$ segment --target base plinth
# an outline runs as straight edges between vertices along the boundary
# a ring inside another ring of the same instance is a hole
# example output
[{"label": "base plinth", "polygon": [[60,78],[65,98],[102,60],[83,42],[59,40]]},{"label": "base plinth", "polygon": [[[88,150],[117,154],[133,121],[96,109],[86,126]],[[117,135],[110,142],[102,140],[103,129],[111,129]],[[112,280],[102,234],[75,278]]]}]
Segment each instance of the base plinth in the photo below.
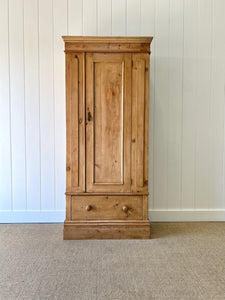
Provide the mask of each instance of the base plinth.
[{"label": "base plinth", "polygon": [[110,221],[64,221],[64,227],[63,236],[64,240],[89,239],[150,239],[150,220],[144,220],[142,221]]}]

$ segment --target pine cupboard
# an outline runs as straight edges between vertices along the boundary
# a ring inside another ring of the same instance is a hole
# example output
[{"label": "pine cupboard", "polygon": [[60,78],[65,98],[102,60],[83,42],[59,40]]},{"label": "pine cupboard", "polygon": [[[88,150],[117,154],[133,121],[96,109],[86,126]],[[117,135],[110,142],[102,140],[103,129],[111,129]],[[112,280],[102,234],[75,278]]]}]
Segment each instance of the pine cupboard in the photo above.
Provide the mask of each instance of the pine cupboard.
[{"label": "pine cupboard", "polygon": [[67,36],[63,37],[65,44],[66,68],[66,141],[66,219],[64,223],[64,239],[104,239],[150,238],[150,223],[148,217],[148,142],[149,86],[149,56],[152,37],[78,37]]}]

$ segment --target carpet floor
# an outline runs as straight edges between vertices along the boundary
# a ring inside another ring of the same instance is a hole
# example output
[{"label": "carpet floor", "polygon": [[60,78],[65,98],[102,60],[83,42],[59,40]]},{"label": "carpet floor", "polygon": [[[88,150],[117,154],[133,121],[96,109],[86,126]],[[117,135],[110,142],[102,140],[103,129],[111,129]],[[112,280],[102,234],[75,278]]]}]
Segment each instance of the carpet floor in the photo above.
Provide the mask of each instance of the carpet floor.
[{"label": "carpet floor", "polygon": [[8,224],[0,225],[0,299],[55,299],[66,300],[73,299],[77,300],[88,299],[205,299],[225,299],[225,223],[151,223],[152,240],[88,240],[62,241],[63,224]]}]

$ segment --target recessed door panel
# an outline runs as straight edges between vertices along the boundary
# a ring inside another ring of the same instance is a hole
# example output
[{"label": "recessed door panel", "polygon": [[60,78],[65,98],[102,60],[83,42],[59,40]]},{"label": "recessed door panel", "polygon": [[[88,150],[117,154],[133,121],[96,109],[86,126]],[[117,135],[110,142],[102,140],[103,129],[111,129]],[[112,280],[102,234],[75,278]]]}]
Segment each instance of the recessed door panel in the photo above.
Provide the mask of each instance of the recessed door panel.
[{"label": "recessed door panel", "polygon": [[94,92],[94,133],[94,183],[101,184],[110,183],[123,184],[123,109],[124,67],[124,62],[96,62],[94,65],[94,76],[93,81],[95,87]]},{"label": "recessed door panel", "polygon": [[86,174],[87,182],[86,191],[130,191],[130,148],[131,126],[131,97],[130,93],[131,79],[131,58],[130,54],[87,54],[86,65],[86,123],[87,142],[86,145]]}]

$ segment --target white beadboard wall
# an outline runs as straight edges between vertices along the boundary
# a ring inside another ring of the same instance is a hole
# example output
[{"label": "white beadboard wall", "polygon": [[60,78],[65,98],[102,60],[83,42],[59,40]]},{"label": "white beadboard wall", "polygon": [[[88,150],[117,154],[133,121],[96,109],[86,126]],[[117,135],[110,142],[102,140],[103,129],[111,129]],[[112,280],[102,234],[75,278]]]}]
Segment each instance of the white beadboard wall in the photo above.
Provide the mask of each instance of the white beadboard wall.
[{"label": "white beadboard wall", "polygon": [[154,36],[151,58],[150,105],[149,216],[151,221],[225,221],[225,52],[225,0],[220,0],[0,0],[0,196],[0,222],[60,222],[64,220],[65,196],[65,98],[64,47],[61,35],[103,35]]}]

